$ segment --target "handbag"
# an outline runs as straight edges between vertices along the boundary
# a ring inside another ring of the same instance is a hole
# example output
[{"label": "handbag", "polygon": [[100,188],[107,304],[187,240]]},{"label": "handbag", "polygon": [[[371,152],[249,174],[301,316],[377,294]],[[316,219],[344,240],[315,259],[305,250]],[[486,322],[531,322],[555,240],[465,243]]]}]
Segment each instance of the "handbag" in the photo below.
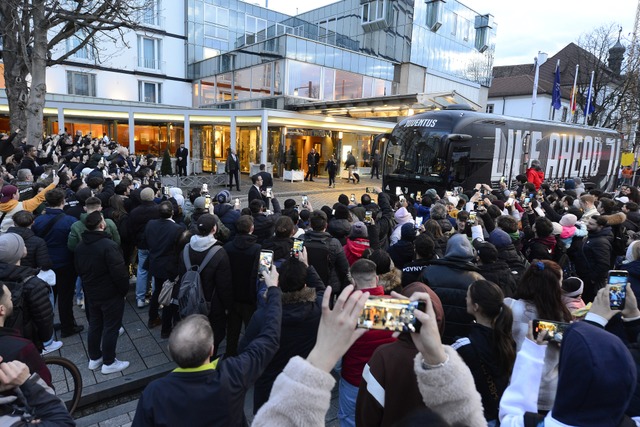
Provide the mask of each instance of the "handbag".
[{"label": "handbag", "polygon": [[172,280],[167,280],[162,284],[162,288],[159,295],[158,300],[159,304],[163,306],[167,307],[171,304],[173,299],[172,296],[174,285],[177,283],[179,276]]}]

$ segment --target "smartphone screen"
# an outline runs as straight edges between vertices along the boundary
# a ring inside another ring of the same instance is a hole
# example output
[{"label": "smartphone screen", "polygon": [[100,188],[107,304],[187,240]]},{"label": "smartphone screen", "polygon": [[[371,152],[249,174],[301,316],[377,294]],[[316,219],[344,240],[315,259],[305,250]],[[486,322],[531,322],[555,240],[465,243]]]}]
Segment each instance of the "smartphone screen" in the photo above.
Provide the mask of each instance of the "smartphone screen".
[{"label": "smartphone screen", "polygon": [[373,220],[372,215],[372,211],[365,211],[365,215],[364,220],[365,223],[371,223]]},{"label": "smartphone screen", "polygon": [[211,199],[209,195],[207,194],[205,198],[205,209],[209,209],[211,203]]},{"label": "smartphone screen", "polygon": [[396,195],[398,196],[402,194],[402,191],[401,187],[397,186],[396,189]]},{"label": "smartphone screen", "polygon": [[259,258],[259,266],[258,270],[259,276],[269,272],[271,268],[273,261],[273,251],[267,250],[261,250]]},{"label": "smartphone screen", "polygon": [[530,199],[531,198],[527,197],[524,199],[523,206],[524,207],[528,207],[530,203]]},{"label": "smartphone screen", "polygon": [[292,254],[291,252],[292,257],[298,258],[299,254],[303,251],[304,241],[300,239],[294,239],[293,241]]},{"label": "smartphone screen", "polygon": [[416,195],[416,199],[419,200],[422,198],[422,193],[421,191],[417,191]]},{"label": "smartphone screen", "polygon": [[475,222],[476,220],[477,215],[476,212],[473,211],[469,213],[469,221],[471,222]]},{"label": "smartphone screen", "polygon": [[536,319],[533,322],[533,337],[537,338],[539,333],[545,329],[547,333],[545,340],[550,341],[561,342],[565,331],[571,324],[566,323]]},{"label": "smartphone screen", "polygon": [[272,187],[267,187],[266,189],[267,197],[272,198],[273,196],[272,191]]},{"label": "smartphone screen", "polygon": [[302,198],[302,204],[303,208],[307,206],[308,202],[308,197],[307,195],[303,195]]},{"label": "smartphone screen", "polygon": [[357,327],[362,328],[394,331],[403,332],[420,332],[421,323],[414,315],[415,308],[425,312],[426,303],[422,301],[416,301],[412,302],[407,299],[387,298],[383,298],[376,296],[371,296],[367,301],[358,319]]},{"label": "smartphone screen", "polygon": [[375,193],[375,187],[366,187],[366,193],[376,194]]},{"label": "smartphone screen", "polygon": [[355,203],[356,200],[355,195],[353,192],[350,197],[351,202]]},{"label": "smartphone screen", "polygon": [[415,228],[420,228],[421,224],[422,225],[424,217],[420,216],[417,216],[415,219]]},{"label": "smartphone screen", "polygon": [[626,285],[628,281],[628,272],[623,270],[611,270],[608,274],[608,280],[607,285],[609,296],[610,308],[613,310],[623,310],[625,305],[626,295]]}]

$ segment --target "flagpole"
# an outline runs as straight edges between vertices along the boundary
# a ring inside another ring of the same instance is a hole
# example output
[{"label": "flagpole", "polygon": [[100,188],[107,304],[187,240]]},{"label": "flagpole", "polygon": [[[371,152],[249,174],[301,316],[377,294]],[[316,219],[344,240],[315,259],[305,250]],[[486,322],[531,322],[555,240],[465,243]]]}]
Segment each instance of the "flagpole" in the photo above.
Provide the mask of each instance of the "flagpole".
[{"label": "flagpole", "polygon": [[594,76],[595,71],[592,71],[590,80],[589,89],[587,93],[587,102],[585,111],[583,124],[586,125],[587,123],[587,117],[589,114],[589,112],[591,104],[592,92],[592,88]]},{"label": "flagpole", "polygon": [[571,113],[570,122],[573,122],[574,115],[576,111],[575,105],[576,99],[575,100],[577,88],[577,79],[579,68],[579,64],[576,64],[575,74],[574,77],[574,81],[572,89],[571,101],[570,105]]}]

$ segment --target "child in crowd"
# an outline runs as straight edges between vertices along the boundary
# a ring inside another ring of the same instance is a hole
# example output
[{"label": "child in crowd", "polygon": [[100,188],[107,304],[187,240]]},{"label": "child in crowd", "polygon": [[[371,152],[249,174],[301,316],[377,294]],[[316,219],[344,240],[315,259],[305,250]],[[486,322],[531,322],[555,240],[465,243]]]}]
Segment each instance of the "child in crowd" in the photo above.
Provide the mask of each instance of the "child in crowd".
[{"label": "child in crowd", "polygon": [[570,277],[562,281],[562,300],[564,304],[574,317],[574,318],[583,316],[576,316],[576,311],[584,308],[585,304],[581,297],[583,292],[584,284],[580,278],[576,277]]}]

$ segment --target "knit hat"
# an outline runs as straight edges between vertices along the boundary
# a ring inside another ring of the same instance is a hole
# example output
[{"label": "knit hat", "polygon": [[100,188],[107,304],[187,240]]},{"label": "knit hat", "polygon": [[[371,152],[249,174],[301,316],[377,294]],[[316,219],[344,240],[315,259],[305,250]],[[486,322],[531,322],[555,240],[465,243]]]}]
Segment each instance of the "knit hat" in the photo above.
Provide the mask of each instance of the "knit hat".
[{"label": "knit hat", "polygon": [[417,235],[416,236],[416,231],[414,225],[415,224],[407,223],[401,226],[401,240],[412,242],[416,239]]},{"label": "knit hat", "polygon": [[25,244],[23,239],[20,235],[13,233],[7,233],[0,235],[0,262],[11,264],[15,264],[18,260],[22,259],[25,254]]},{"label": "knit hat", "polygon": [[155,194],[152,188],[146,187],[140,192],[140,197],[142,201],[153,201],[154,199]]},{"label": "knit hat", "polygon": [[573,190],[576,188],[576,184],[574,180],[572,179],[566,179],[564,183],[564,186],[565,190]]},{"label": "knit hat", "polygon": [[436,190],[432,188],[430,189],[428,189],[425,194],[429,195],[434,201],[439,198]]},{"label": "knit hat", "polygon": [[396,211],[394,216],[398,224],[403,224],[414,221],[412,215],[408,212],[406,208],[402,207]]},{"label": "knit hat", "polygon": [[616,336],[600,327],[584,322],[575,322],[565,331],[560,352],[557,389],[551,413],[554,419],[565,425],[588,427],[615,427],[620,425],[636,387],[637,369],[633,358],[626,345]]},{"label": "knit hat", "polygon": [[490,234],[488,241],[493,244],[497,248],[502,248],[512,244],[512,240],[508,233],[501,229],[495,228]]},{"label": "knit hat", "polygon": [[553,231],[552,232],[553,235],[559,235],[562,233],[563,229],[561,225],[560,224],[556,222],[552,222]]},{"label": "knit hat", "polygon": [[474,246],[476,250],[479,257],[483,264],[488,264],[495,263],[498,259],[498,251],[496,247],[492,243],[488,242],[476,241],[479,243],[474,242]]},{"label": "knit hat", "polygon": [[193,204],[195,209],[205,209],[206,203],[206,198],[202,196],[200,196],[195,199]]},{"label": "knit hat", "polygon": [[363,222],[359,221],[352,223],[349,237],[350,239],[363,238],[368,238],[368,231],[366,226]]},{"label": "knit hat", "polygon": [[350,216],[349,208],[343,204],[339,203],[334,206],[335,213],[334,214],[334,218],[337,219],[343,219],[347,220],[351,217]]},{"label": "knit hat", "polygon": [[575,226],[576,222],[577,222],[577,218],[575,215],[567,213],[568,214],[563,215],[559,222],[560,226],[568,227]]},{"label": "knit hat", "polygon": [[580,278],[576,277],[570,277],[563,280],[562,283],[562,290],[565,296],[572,297],[577,297],[583,294],[584,284]]},{"label": "knit hat", "polygon": [[217,194],[216,198],[217,202],[221,204],[230,203],[231,197],[231,193],[227,190],[222,190]]},{"label": "knit hat", "polygon": [[0,199],[0,203],[6,203],[12,199],[13,197],[18,191],[17,187],[16,187],[12,185],[4,185],[0,193],[1,198]]},{"label": "knit hat", "polygon": [[216,224],[216,219],[214,215],[210,214],[203,214],[198,217],[196,222],[198,231],[198,234],[206,236],[206,235],[210,234]]}]

